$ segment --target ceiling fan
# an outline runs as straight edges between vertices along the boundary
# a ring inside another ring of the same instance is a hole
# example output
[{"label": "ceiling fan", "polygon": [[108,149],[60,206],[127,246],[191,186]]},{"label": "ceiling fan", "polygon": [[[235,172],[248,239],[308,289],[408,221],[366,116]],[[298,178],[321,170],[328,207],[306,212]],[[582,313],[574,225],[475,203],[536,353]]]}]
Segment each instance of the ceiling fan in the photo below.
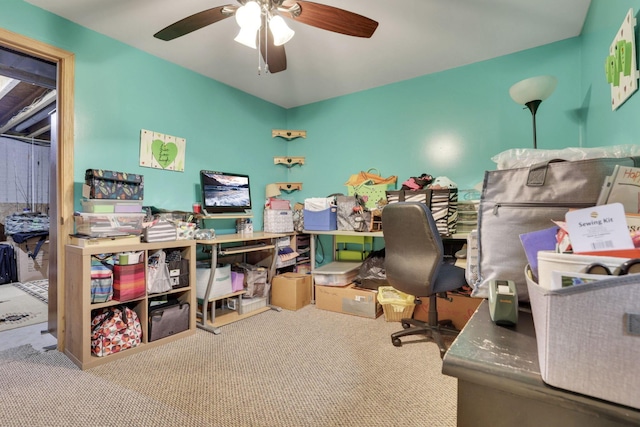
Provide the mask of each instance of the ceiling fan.
[{"label": "ceiling fan", "polygon": [[[378,27],[378,22],[358,14],[331,6],[302,0],[237,0],[240,5],[224,5],[205,10],[192,15],[178,21],[157,32],[154,37],[165,41],[169,41],[235,15],[242,30],[235,40],[255,48],[257,40],[260,47],[260,51],[267,70],[271,73],[277,73],[286,69],[286,57],[283,44],[290,39],[293,33],[285,24],[286,35],[274,37],[274,27],[280,27],[284,22],[281,16],[312,26],[325,30],[356,37],[370,38]],[[259,7],[260,23],[250,25],[250,33],[247,41],[246,27],[242,21],[250,7]]]}]

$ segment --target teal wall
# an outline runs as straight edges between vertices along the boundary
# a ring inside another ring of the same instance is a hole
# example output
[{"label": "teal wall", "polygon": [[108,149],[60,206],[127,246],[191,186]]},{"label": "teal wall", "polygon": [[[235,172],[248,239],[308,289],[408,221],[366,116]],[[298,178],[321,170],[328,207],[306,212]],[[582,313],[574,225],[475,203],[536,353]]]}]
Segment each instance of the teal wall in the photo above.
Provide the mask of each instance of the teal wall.
[{"label": "teal wall", "polygon": [[[86,168],[103,168],[138,173],[145,175],[145,203],[168,209],[187,210],[197,198],[199,169],[218,169],[251,174],[256,227],[263,225],[259,211],[266,183],[281,181],[303,182],[303,191],[282,195],[296,201],[346,191],[344,183],[352,173],[376,167],[383,175],[398,175],[399,182],[424,172],[452,179],[462,189],[471,188],[482,180],[484,171],[497,167],[490,157],[510,149],[532,147],[531,114],[509,98],[509,86],[522,79],[546,73],[558,77],[558,88],[538,110],[538,147],[542,149],[634,143],[640,97],[634,96],[615,113],[609,108],[609,87],[604,79],[604,58],[628,8],[639,9],[640,1],[593,0],[583,35],[530,50],[296,108],[286,110],[145,53],[60,18],[20,0],[3,0],[0,27],[73,52],[76,58],[75,104],[75,174],[78,191]],[[182,173],[138,167],[140,128],[187,138],[186,171]],[[308,137],[289,141],[271,137],[272,128],[305,129]],[[273,156],[305,156],[305,165],[289,168],[273,165]]]},{"label": "teal wall", "polygon": [[[253,201],[259,208],[263,204],[265,183],[286,180],[286,171],[273,166],[273,155],[278,143],[271,138],[271,128],[282,128],[286,122],[286,110],[208,78],[145,53],[44,11],[20,0],[3,0],[0,27],[75,53],[75,134],[74,173],[76,184],[76,204],[79,208],[80,192],[86,168],[99,168],[143,174],[145,178],[145,204],[176,210],[190,210],[193,202],[199,200],[199,169],[210,169],[247,173],[252,176]],[[186,138],[187,150],[184,173],[139,167],[140,129],[146,129],[170,135]]]},{"label": "teal wall", "polygon": [[[581,39],[583,56],[581,71],[580,105],[582,115],[585,119],[583,125],[585,146],[592,147],[625,144],[638,144],[640,128],[640,94],[636,93],[616,110],[612,112],[610,100],[611,91],[604,74],[604,63],[611,44],[628,10],[632,8],[637,19],[640,8],[640,1],[618,0],[614,1],[600,0],[594,0],[589,11]],[[638,29],[636,25],[636,51],[638,47]]]},{"label": "teal wall", "polygon": [[398,175],[400,183],[408,178],[425,172],[435,176],[447,176],[462,189],[471,188],[483,179],[483,172],[496,166],[491,157],[507,149],[533,147],[531,113],[512,101],[508,93],[510,86],[522,79],[542,74],[553,74],[560,80],[556,92],[541,105],[537,115],[538,148],[560,148],[578,143],[577,127],[569,116],[576,103],[579,86],[575,79],[580,67],[580,42],[577,37],[546,46],[349,95],[292,109],[288,113],[288,126],[308,130],[307,139],[290,144],[290,155],[305,155],[309,162],[298,170],[292,168],[291,181],[304,181],[304,194],[319,195],[345,191],[344,183],[351,174],[374,167],[384,175]]}]

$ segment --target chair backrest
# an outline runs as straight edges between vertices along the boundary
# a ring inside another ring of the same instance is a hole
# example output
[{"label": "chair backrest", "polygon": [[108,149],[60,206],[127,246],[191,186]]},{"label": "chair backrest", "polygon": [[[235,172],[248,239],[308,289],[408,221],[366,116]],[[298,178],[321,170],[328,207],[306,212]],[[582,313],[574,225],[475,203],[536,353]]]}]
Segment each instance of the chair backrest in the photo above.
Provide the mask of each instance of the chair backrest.
[{"label": "chair backrest", "polygon": [[382,211],[382,227],[385,244],[385,268],[387,280],[391,286],[398,290],[417,297],[428,296],[433,293],[432,288],[443,261],[443,244],[431,212],[425,204],[416,202],[399,202],[386,205]]}]

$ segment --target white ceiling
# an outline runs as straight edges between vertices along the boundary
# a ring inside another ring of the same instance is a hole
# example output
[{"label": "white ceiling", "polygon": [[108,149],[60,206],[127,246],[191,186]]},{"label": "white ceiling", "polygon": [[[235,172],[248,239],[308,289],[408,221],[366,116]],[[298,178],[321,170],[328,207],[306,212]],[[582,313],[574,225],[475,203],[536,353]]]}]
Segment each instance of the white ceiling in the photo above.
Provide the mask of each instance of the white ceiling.
[{"label": "white ceiling", "polygon": [[297,33],[286,45],[287,69],[279,73],[258,75],[258,52],[233,41],[239,29],[234,18],[229,18],[169,42],[156,39],[153,34],[176,21],[203,10],[227,4],[238,4],[231,0],[25,0],[30,3],[115,39],[286,108],[303,105],[504,55],[579,35],[591,0],[319,0],[315,1],[363,15],[379,22],[378,28],[371,39],[351,37],[326,31],[287,19],[287,23]]}]

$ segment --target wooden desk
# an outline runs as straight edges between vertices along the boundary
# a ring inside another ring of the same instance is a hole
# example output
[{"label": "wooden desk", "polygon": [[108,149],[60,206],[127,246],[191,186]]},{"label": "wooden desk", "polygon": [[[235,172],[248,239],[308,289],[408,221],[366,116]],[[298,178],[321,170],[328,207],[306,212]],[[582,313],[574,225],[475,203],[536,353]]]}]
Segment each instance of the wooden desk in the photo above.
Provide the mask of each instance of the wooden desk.
[{"label": "wooden desk", "polygon": [[[274,274],[277,256],[276,245],[276,239],[288,236],[284,234],[258,232],[248,233],[217,235],[214,239],[200,240],[195,241],[199,245],[211,245],[211,267],[206,291],[202,304],[202,310],[198,312],[199,316],[197,327],[217,334],[221,333],[218,327],[271,309],[269,306],[240,316],[237,312],[231,312],[225,315],[228,319],[216,321],[215,301],[243,294],[243,291],[212,298],[211,294],[213,287],[218,256],[268,250],[271,251],[271,263],[268,270],[268,279],[269,283]],[[230,250],[223,244],[240,244],[235,246],[231,245],[234,249]],[[265,244],[261,246],[253,246],[260,242]],[[248,244],[245,248],[244,244]]]},{"label": "wooden desk", "polygon": [[542,381],[539,370],[535,332],[531,314],[520,310],[517,326],[512,328],[497,326],[491,320],[486,299],[480,305],[461,333],[456,339],[443,359],[442,373],[458,378],[458,402],[457,425],[463,427],[469,426],[478,427],[540,427],[571,427],[640,426],[640,411],[549,386]]},{"label": "wooden desk", "polygon": [[[310,267],[312,273],[315,266],[315,259],[316,249],[314,235],[329,235],[334,237],[332,247],[335,250],[335,236],[367,236],[383,238],[383,231],[360,232],[356,231],[348,231],[332,230],[328,231],[308,230],[304,229],[303,233],[311,235],[310,242],[310,254],[311,260]],[[442,237],[443,242],[450,241],[466,241],[469,234],[452,234],[454,235]]]}]

